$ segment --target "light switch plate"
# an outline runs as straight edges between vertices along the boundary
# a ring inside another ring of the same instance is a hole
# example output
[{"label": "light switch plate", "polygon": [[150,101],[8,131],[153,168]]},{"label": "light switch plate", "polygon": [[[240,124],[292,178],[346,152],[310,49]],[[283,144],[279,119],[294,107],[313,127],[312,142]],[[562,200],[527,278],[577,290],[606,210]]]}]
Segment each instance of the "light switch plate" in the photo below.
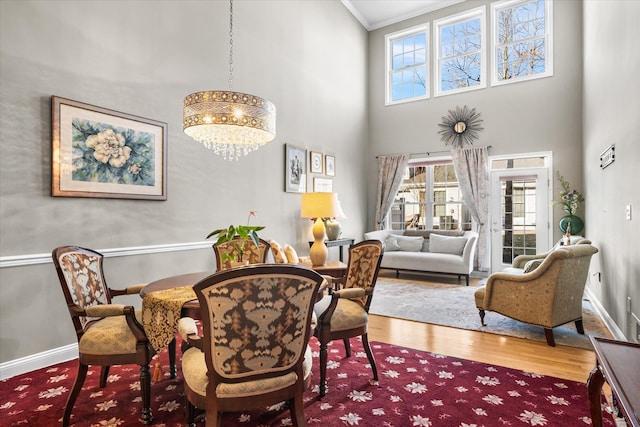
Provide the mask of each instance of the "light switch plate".
[{"label": "light switch plate", "polygon": [[632,204],[631,206],[630,204],[625,206],[625,211],[627,221],[632,219]]}]

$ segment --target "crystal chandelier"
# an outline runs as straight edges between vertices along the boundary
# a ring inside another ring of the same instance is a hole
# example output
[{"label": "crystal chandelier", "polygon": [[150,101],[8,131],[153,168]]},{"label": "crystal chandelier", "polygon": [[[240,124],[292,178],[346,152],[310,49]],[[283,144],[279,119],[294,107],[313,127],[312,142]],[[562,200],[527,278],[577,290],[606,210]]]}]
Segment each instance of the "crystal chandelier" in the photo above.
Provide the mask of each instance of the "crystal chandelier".
[{"label": "crystal chandelier", "polygon": [[265,99],[254,95],[232,91],[233,75],[233,0],[230,0],[230,27],[229,34],[230,38],[229,69],[229,90],[203,91],[192,93],[185,97],[183,111],[183,129],[186,134],[209,149],[229,160],[234,160],[255,150],[274,139],[276,134],[276,108],[272,103]]}]

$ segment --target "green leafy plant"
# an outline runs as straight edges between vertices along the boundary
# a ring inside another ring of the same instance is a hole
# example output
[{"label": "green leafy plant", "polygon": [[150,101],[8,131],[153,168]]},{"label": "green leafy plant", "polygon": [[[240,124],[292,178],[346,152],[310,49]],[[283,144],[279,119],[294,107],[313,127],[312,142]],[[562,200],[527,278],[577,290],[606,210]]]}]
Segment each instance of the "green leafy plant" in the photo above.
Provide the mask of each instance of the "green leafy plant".
[{"label": "green leafy plant", "polygon": [[244,254],[247,250],[250,243],[253,243],[257,249],[259,242],[259,237],[257,232],[263,230],[265,226],[248,226],[251,216],[256,216],[256,211],[250,211],[248,216],[247,225],[231,225],[226,228],[213,230],[207,237],[207,239],[217,235],[218,238],[215,244],[228,243],[234,248],[237,254],[233,253],[222,253],[222,261],[243,261]]},{"label": "green leafy plant", "polygon": [[562,206],[563,210],[569,215],[574,215],[578,208],[579,204],[584,201],[583,195],[575,189],[571,189],[569,182],[565,180],[563,176],[557,171],[557,177],[562,187],[560,194],[561,199],[552,201],[554,204]]}]

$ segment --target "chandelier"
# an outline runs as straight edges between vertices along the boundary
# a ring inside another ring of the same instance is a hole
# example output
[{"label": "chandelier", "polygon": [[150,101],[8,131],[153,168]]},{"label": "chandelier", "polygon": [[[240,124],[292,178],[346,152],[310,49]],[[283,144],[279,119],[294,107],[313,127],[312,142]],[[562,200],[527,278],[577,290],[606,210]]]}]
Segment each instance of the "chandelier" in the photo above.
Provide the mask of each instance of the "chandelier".
[{"label": "chandelier", "polygon": [[192,93],[185,97],[183,109],[183,129],[186,134],[209,149],[229,160],[234,160],[255,150],[274,139],[276,134],[276,108],[272,103],[265,99],[254,95],[232,91],[233,75],[233,0],[230,0],[230,27],[229,34],[230,38],[229,61],[229,90],[203,91]]}]

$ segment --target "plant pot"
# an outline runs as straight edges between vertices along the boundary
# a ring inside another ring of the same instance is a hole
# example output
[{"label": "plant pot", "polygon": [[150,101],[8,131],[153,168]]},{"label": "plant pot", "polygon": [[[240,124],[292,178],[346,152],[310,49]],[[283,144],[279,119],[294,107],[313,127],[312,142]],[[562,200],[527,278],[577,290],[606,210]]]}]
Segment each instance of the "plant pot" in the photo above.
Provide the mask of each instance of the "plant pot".
[{"label": "plant pot", "polygon": [[570,234],[574,235],[578,235],[582,232],[584,228],[584,224],[583,220],[579,217],[574,215],[567,215],[561,218],[558,225],[563,234],[567,232],[567,229],[570,225]]}]

